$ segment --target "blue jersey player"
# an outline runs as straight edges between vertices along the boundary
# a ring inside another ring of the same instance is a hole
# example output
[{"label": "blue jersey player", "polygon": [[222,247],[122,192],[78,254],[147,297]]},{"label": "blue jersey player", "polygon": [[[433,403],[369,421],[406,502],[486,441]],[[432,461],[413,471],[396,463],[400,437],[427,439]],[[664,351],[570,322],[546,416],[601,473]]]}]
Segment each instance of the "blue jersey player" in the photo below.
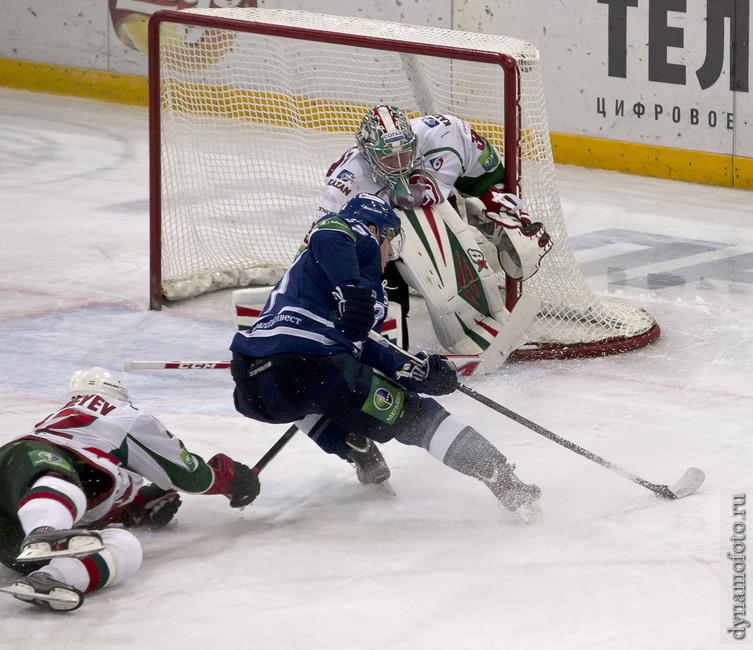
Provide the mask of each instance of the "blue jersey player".
[{"label": "blue jersey player", "polygon": [[337,214],[326,215],[315,223],[298,257],[271,293],[254,327],[236,334],[231,344],[235,408],[246,417],[269,423],[294,422],[326,451],[354,463],[362,483],[377,483],[389,477],[389,470],[374,443],[392,440],[424,448],[450,468],[484,482],[505,507],[527,520],[538,513],[539,487],[521,482],[504,456],[478,432],[455,417],[430,397],[452,393],[457,387],[456,368],[443,356],[420,353],[418,362],[408,361],[395,350],[367,338],[370,330],[379,330],[387,312],[387,299],[381,280],[382,271],[393,254],[393,239],[400,233],[400,219],[388,203],[372,194],[355,195]]}]

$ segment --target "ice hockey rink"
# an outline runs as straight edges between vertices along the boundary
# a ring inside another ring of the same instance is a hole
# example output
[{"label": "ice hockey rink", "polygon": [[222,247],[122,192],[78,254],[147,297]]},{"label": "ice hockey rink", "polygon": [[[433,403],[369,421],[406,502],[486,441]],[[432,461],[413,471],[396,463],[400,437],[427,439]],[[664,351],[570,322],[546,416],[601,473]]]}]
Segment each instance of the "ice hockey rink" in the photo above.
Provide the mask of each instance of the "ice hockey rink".
[{"label": "ice hockey rink", "polygon": [[[223,497],[186,496],[177,520],[162,532],[137,532],[145,551],[142,569],[123,585],[89,595],[80,611],[50,614],[0,593],[0,646],[11,648],[74,648],[455,649],[706,649],[753,642],[753,596],[733,601],[733,573],[745,573],[744,551],[730,538],[746,524],[740,497],[753,497],[753,192],[558,166],[558,179],[573,246],[589,285],[597,292],[642,306],[654,315],[663,330],[659,341],[638,351],[599,359],[515,363],[468,385],[565,438],[656,484],[672,484],[691,466],[701,467],[708,478],[695,495],[670,502],[458,393],[439,401],[482,432],[517,464],[518,475],[542,487],[543,518],[526,528],[513,524],[483,485],[444,467],[424,451],[391,442],[381,447],[391,468],[395,498],[358,483],[352,469],[299,434],[261,474],[262,495],[244,511],[231,510]],[[147,114],[145,109],[0,89],[0,202],[3,214],[0,241],[0,444],[30,429],[64,399],[71,372],[97,365],[120,371],[125,359],[226,360],[233,327],[229,292],[211,294],[155,312],[148,311],[148,233]],[[253,466],[287,428],[248,421],[233,411],[231,378],[225,370],[122,372],[135,404],[157,415],[194,452],[207,457],[220,450]],[[437,349],[419,298],[411,320],[414,346]],[[8,583],[14,574],[0,566],[0,583]],[[728,630],[750,632],[740,642]]]}]

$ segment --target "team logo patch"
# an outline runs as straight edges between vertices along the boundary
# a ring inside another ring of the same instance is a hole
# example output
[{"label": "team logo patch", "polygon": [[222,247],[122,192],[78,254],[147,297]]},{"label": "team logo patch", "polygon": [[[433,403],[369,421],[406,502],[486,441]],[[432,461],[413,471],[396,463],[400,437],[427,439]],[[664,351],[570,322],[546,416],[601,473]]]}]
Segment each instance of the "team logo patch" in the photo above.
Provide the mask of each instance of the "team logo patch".
[{"label": "team logo patch", "polygon": [[467,249],[468,256],[471,260],[476,266],[478,271],[488,268],[487,262],[483,254],[480,250],[476,249]]},{"label": "team logo patch", "polygon": [[341,181],[347,183],[352,183],[355,179],[355,175],[351,172],[345,169],[337,174],[337,179]]},{"label": "team logo patch", "polygon": [[498,165],[499,160],[494,150],[490,147],[491,148],[486,148],[479,154],[478,161],[484,169],[484,170],[489,171]]},{"label": "team logo patch", "polygon": [[189,469],[194,470],[196,466],[196,461],[193,455],[189,453],[186,449],[183,449],[180,455],[181,459],[184,463]]},{"label": "team logo patch", "polygon": [[361,409],[372,416],[389,424],[393,424],[401,414],[404,406],[405,398],[405,394],[403,390],[378,375],[373,375],[371,390]]},{"label": "team logo patch", "polygon": [[49,451],[37,450],[28,451],[29,458],[33,466],[36,467],[41,465],[54,466],[67,471],[73,471],[73,469],[65,459],[58,455]]},{"label": "team logo patch", "polygon": [[385,143],[390,143],[402,141],[406,138],[402,132],[403,131],[397,131],[383,135]]},{"label": "team logo patch", "polygon": [[436,171],[440,170],[443,165],[444,161],[445,160],[441,157],[437,157],[430,160],[430,164],[432,168]]},{"label": "team logo patch", "polygon": [[432,128],[438,126],[440,123],[437,119],[431,116],[426,116],[422,118],[422,120],[428,127]]},{"label": "team logo patch", "polygon": [[375,392],[374,399],[374,404],[376,408],[383,411],[389,409],[393,404],[394,400],[392,395],[389,391],[384,388],[380,388]]}]

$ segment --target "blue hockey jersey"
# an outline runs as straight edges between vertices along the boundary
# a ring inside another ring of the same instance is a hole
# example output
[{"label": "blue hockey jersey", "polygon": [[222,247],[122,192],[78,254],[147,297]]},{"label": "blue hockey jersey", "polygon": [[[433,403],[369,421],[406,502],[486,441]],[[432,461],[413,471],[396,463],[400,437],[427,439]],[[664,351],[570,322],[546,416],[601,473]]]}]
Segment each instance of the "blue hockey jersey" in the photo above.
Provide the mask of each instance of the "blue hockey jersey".
[{"label": "blue hockey jersey", "polygon": [[396,372],[405,362],[398,354],[372,341],[354,343],[335,328],[332,318],[337,309],[337,303],[331,292],[339,285],[356,285],[375,290],[377,297],[374,318],[374,328],[378,331],[385,318],[387,309],[387,297],[381,282],[381,252],[376,238],[362,222],[328,214],[316,222],[307,237],[306,244],[294,262],[271,292],[257,321],[251,329],[236,333],[230,347],[232,351],[256,358],[283,353],[297,353],[319,356],[346,352],[361,356],[362,361],[394,377]]}]

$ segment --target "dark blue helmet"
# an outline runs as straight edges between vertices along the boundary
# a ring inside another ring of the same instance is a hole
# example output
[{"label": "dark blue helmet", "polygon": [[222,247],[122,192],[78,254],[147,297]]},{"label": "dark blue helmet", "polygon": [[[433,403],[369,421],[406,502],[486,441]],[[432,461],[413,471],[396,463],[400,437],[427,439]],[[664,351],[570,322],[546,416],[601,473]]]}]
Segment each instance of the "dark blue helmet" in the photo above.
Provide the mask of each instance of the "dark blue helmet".
[{"label": "dark blue helmet", "polygon": [[339,212],[340,217],[358,220],[368,226],[372,224],[376,227],[376,233],[381,241],[388,237],[391,238],[400,233],[401,222],[399,217],[386,201],[374,195],[366,193],[360,193],[346,203]]}]

